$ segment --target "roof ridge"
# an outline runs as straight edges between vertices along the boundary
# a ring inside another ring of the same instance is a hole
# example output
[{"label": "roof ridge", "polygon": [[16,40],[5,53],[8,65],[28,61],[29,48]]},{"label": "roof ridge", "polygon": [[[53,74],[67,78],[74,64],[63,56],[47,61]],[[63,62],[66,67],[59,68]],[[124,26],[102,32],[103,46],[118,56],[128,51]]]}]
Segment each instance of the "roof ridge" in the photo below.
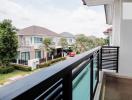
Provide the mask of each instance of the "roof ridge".
[{"label": "roof ridge", "polygon": [[49,36],[47,35],[52,36],[59,36],[61,35],[47,28],[35,25],[31,25],[33,26],[29,26],[22,29],[20,29],[18,33],[25,34],[26,35],[27,34],[31,35],[33,34],[36,35],[34,34],[44,35],[42,34]]}]

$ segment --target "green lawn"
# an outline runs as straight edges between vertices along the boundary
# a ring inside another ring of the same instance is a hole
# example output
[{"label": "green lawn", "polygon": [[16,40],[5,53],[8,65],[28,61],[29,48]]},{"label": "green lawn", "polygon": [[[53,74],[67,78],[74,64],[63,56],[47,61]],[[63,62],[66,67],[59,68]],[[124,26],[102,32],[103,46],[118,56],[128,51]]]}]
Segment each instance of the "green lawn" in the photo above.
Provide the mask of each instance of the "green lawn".
[{"label": "green lawn", "polygon": [[[42,68],[38,69],[37,69],[33,71],[28,71],[14,70],[13,72],[6,74],[0,74],[0,85],[3,85],[4,83],[9,81],[9,77],[10,78],[18,76],[23,76],[27,74],[31,74],[42,69]],[[50,64],[52,65],[56,63],[55,61],[54,63]],[[58,61],[57,60],[57,62],[58,62]],[[48,67],[48,66],[47,65],[47,67]]]},{"label": "green lawn", "polygon": [[24,75],[33,73],[34,72],[39,70],[36,70],[28,72],[19,70],[14,70],[13,72],[6,74],[0,74],[0,85],[2,85],[6,82],[10,80],[7,80],[12,77],[14,77],[20,75],[24,76]]}]

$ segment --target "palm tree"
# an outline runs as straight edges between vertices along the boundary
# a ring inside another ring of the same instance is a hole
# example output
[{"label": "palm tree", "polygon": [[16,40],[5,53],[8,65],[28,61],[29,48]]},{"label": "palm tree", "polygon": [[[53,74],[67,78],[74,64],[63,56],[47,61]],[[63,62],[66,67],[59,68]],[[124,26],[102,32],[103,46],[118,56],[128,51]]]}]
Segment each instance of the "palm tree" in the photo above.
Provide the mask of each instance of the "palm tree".
[{"label": "palm tree", "polygon": [[61,38],[60,40],[60,44],[62,48],[62,58],[64,56],[64,52],[63,52],[65,48],[68,48],[68,43],[66,39],[65,38]]},{"label": "palm tree", "polygon": [[46,56],[46,63],[48,58],[48,53],[52,51],[52,46],[51,48],[52,43],[52,39],[47,37],[47,39],[46,37],[43,41],[44,46],[44,50],[46,54],[45,58]]}]

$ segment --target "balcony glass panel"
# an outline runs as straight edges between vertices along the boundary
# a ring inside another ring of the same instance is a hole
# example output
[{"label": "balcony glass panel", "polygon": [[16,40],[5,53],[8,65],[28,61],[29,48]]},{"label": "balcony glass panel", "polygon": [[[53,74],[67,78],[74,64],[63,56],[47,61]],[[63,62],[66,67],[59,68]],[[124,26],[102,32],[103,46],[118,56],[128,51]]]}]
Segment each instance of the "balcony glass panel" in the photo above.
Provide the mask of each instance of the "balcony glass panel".
[{"label": "balcony glass panel", "polygon": [[73,81],[73,100],[90,100],[90,64],[88,64]]},{"label": "balcony glass panel", "polygon": [[98,77],[98,75],[97,68],[98,70],[97,65],[97,56],[95,56],[93,60],[93,92],[94,92],[96,85]]}]

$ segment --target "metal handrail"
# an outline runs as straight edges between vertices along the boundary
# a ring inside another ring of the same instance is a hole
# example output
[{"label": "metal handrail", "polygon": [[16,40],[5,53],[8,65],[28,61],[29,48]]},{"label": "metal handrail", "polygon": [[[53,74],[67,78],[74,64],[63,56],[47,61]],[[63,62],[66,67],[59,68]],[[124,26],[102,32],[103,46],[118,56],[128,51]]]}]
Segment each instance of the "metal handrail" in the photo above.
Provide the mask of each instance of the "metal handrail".
[{"label": "metal handrail", "polygon": [[[19,99],[26,98],[35,99],[37,100],[43,98],[41,97],[45,98],[46,96],[50,98],[51,97],[53,98],[56,94],[57,98],[61,98],[64,100],[72,100],[72,82],[86,66],[86,65],[90,64],[90,100],[93,100],[96,89],[98,84],[99,78],[99,70],[101,63],[101,47],[99,46],[89,51],[85,52],[67,60],[57,63],[53,65],[48,68],[42,69],[41,71],[34,73],[33,74],[15,82],[6,86],[0,88],[0,100],[13,99]],[[94,91],[93,88],[93,76],[94,78],[93,71],[94,71],[93,68],[94,63],[93,62],[95,55],[97,58],[97,80],[96,85]],[[56,83],[57,85],[57,86],[55,85]],[[48,94],[51,93],[50,95]]]}]

